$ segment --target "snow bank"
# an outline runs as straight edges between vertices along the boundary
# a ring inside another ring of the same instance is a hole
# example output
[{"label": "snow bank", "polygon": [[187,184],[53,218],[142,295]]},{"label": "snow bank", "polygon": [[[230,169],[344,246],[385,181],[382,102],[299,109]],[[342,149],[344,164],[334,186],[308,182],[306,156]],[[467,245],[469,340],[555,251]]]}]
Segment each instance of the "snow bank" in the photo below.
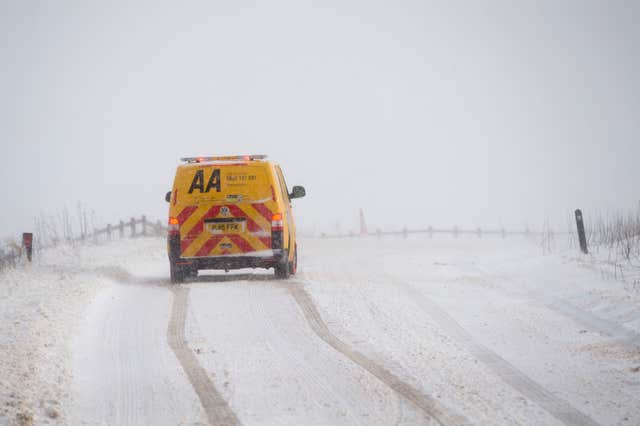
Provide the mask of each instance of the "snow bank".
[{"label": "snow bank", "polygon": [[[593,257],[583,256],[559,237],[552,251],[530,238],[430,238],[426,237],[319,240],[300,246],[300,279],[307,283],[306,289],[317,304],[325,321],[336,335],[372,358],[380,360],[402,378],[419,387],[430,390],[446,404],[460,408],[464,415],[478,423],[552,424],[534,401],[538,387],[602,424],[639,424],[638,394],[640,359],[640,292],[637,287],[594,270]],[[503,377],[516,370],[522,384],[532,380],[537,384],[514,392],[494,374],[497,368]],[[484,359],[502,358],[500,362],[478,363],[478,347],[484,348]]]},{"label": "snow bank", "polygon": [[146,260],[154,261],[161,253],[162,242],[157,239],[142,239],[113,242],[100,246],[71,247],[63,246],[38,253],[33,264],[20,264],[17,268],[0,271],[0,388],[0,424],[67,424],[64,406],[68,408],[70,401],[71,366],[70,339],[83,319],[84,310],[98,292],[111,284],[111,277],[118,274],[125,274],[134,258],[138,268],[144,268]]}]

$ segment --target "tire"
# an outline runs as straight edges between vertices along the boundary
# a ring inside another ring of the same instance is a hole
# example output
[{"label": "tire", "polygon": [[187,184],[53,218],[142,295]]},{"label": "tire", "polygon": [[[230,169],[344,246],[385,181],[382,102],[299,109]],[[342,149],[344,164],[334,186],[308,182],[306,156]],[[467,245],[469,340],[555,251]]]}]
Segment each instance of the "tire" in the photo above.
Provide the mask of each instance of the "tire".
[{"label": "tire", "polygon": [[283,262],[276,265],[275,265],[274,269],[275,273],[275,277],[281,279],[286,279],[289,277],[290,273],[290,264],[288,261],[288,254],[287,252],[287,256],[284,257]]},{"label": "tire", "polygon": [[289,274],[291,275],[295,275],[297,271],[297,243],[294,249],[294,255],[292,260],[289,264]]},{"label": "tire", "polygon": [[187,271],[172,262],[170,262],[170,278],[172,283],[175,284],[179,283],[183,283],[187,274]]},{"label": "tire", "polygon": [[195,267],[189,267],[187,271],[187,275],[189,278],[194,279],[198,277],[198,269]]}]

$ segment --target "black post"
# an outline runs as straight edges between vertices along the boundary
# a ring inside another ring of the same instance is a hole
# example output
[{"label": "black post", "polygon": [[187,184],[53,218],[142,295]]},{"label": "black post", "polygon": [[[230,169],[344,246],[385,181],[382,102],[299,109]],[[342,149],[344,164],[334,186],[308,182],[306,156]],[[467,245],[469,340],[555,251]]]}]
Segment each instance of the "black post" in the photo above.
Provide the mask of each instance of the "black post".
[{"label": "black post", "polygon": [[26,252],[27,258],[30,263],[32,260],[33,234],[31,233],[23,233],[22,238],[22,244]]},{"label": "black post", "polygon": [[146,215],[142,215],[142,221],[141,219],[142,227],[142,235],[145,236],[147,235],[147,226]]},{"label": "black post", "polygon": [[135,218],[132,217],[130,223],[131,233],[130,237],[133,238],[136,236],[136,231],[135,224],[136,226]]},{"label": "black post", "polygon": [[582,213],[580,209],[575,210],[575,215],[576,221],[579,240],[581,250],[584,254],[588,254],[587,242],[586,241],[585,231]]}]

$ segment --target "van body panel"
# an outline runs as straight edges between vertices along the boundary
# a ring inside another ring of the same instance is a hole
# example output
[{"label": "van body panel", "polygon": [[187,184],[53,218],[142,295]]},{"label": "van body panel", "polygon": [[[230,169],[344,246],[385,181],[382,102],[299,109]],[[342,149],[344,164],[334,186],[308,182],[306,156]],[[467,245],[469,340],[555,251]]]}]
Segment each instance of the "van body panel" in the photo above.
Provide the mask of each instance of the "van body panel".
[{"label": "van body panel", "polygon": [[[295,229],[288,193],[280,167],[270,161],[254,161],[218,162],[213,161],[178,165],[170,198],[169,217],[177,220],[179,231],[172,236],[173,249],[169,251],[173,262],[189,264],[199,269],[233,269],[243,267],[269,267],[281,261],[285,254],[290,262],[294,254],[290,247],[295,246]],[[282,213],[282,234],[272,231],[272,220],[275,213]],[[282,236],[282,241],[273,245],[272,235]]]}]

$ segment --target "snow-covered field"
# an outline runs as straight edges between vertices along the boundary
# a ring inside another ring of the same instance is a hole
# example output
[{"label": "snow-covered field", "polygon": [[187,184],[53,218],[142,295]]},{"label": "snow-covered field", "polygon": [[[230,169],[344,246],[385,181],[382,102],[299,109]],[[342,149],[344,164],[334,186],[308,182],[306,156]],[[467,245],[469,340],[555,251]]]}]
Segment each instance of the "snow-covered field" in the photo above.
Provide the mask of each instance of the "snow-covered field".
[{"label": "snow-covered field", "polygon": [[122,240],[95,246],[49,250],[38,256],[33,264],[0,273],[0,424],[344,424],[611,424],[640,425],[640,289],[636,283],[617,281],[574,251],[557,249],[546,255],[538,244],[523,238],[386,238],[308,239],[299,240],[300,274],[287,281],[274,280],[271,271],[243,271],[229,274],[204,272],[195,281],[175,287],[169,283],[164,239]]}]

